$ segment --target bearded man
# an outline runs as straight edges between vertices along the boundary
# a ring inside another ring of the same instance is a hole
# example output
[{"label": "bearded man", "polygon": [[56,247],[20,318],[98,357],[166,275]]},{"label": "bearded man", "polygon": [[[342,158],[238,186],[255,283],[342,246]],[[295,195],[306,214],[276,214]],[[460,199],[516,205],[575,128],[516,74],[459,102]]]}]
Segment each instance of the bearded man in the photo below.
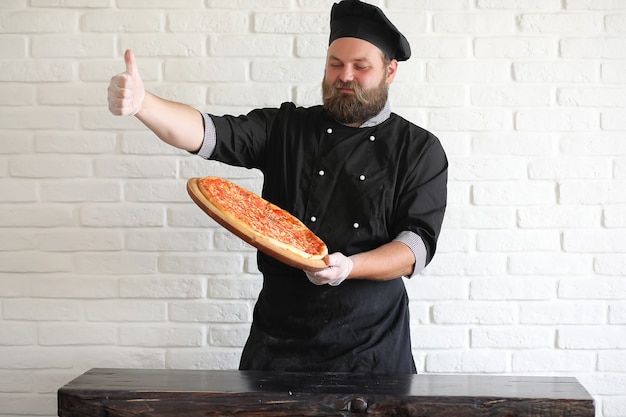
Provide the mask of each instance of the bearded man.
[{"label": "bearded man", "polygon": [[298,217],[328,245],[328,268],[314,272],[295,269],[259,252],[257,256],[259,270],[263,275],[263,286],[254,309],[253,323],[239,363],[242,370],[360,372],[386,374],[408,374],[417,372],[411,349],[409,303],[403,279],[417,276],[433,258],[446,206],[447,158],[436,136],[391,112],[387,91],[397,75],[399,62],[410,58],[410,44],[378,7],[356,0],[344,0],[333,5],[330,18],[330,36],[322,87],[323,105],[305,108],[284,102],[279,108],[256,109],[243,116],[218,116],[199,112],[188,106],[159,98],[145,91],[132,52],[125,52],[126,72],[113,77],[108,91],[110,112],[117,115],[134,115],[167,143],[209,159],[236,166],[260,169],[264,176],[262,196]]}]

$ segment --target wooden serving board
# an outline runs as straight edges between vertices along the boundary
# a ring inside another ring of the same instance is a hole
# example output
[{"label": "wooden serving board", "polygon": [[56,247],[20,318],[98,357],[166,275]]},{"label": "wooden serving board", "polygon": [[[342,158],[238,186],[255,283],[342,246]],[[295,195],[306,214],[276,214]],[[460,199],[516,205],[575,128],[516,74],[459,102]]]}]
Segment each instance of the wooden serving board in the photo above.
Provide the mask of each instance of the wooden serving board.
[{"label": "wooden serving board", "polygon": [[263,236],[242,222],[233,222],[232,216],[226,215],[214,205],[205,197],[199,188],[198,182],[201,178],[192,178],[187,181],[187,190],[192,200],[207,214],[219,224],[238,237],[262,252],[286,264],[296,268],[311,271],[315,271],[323,269],[327,267],[325,259],[306,258],[276,245],[274,241]]}]

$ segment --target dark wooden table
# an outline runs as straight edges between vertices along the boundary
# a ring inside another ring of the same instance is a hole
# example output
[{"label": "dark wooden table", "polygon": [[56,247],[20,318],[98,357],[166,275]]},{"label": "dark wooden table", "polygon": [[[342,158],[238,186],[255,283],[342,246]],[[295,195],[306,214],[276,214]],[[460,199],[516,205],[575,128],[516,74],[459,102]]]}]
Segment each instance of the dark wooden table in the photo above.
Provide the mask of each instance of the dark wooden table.
[{"label": "dark wooden table", "polygon": [[58,390],[58,416],[63,417],[154,417],[177,416],[191,417],[210,416],[395,416],[438,417],[495,416],[504,417],[594,417],[593,398],[573,377],[533,377],[474,375],[426,375],[384,376],[337,373],[299,373],[240,371],[118,369],[91,369]]}]

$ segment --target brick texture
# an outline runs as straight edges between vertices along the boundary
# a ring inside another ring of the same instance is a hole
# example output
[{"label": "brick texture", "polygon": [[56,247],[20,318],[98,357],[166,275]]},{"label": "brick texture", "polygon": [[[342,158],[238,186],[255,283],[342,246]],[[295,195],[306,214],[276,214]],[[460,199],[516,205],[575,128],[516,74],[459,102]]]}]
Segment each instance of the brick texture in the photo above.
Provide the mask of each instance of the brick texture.
[{"label": "brick texture", "polygon": [[[231,178],[258,192],[262,181],[258,172],[205,161],[165,145],[133,118],[112,117],[106,109],[106,89],[111,76],[124,70],[123,50],[133,48],[147,88],[163,97],[188,103],[206,112],[240,114],[259,106],[275,106],[286,100],[308,105],[319,103],[331,1],[314,0],[3,0],[0,6],[0,416],[56,416],[56,389],[91,367],[235,369],[249,328],[255,299],[262,285],[252,248],[230,235],[196,207],[185,193],[185,179],[194,176],[217,175]],[[437,256],[420,277],[406,282],[411,304],[414,353],[419,372],[561,375],[577,377],[595,398],[598,417],[626,417],[626,105],[626,1],[614,0],[376,0],[412,42],[413,58],[402,64],[390,94],[394,111],[432,131],[441,139],[450,159],[449,204]]]}]

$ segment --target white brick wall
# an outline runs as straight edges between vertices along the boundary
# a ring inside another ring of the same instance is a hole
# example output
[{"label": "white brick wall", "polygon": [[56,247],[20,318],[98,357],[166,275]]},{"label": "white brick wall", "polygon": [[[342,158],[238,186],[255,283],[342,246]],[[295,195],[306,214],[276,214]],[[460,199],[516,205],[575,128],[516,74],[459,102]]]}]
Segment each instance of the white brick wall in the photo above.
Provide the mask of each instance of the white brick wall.
[{"label": "white brick wall", "polygon": [[[3,0],[0,4],[0,416],[56,416],[56,389],[91,367],[235,368],[249,327],[254,301],[261,284],[253,251],[209,219],[187,197],[184,181],[191,176],[217,175],[233,178],[258,192],[261,180],[256,172],[203,161],[163,145],[135,119],[111,117],[106,108],[106,89],[110,76],[124,70],[122,52],[134,48],[147,87],[158,94],[217,113],[238,113],[292,99],[304,105],[317,103],[327,37],[328,12],[333,0],[160,0]],[[394,110],[439,135],[450,157],[449,206],[437,257],[421,277],[409,282],[415,355],[419,372],[457,372],[576,376],[594,396],[599,417],[626,417],[626,33],[626,0],[375,0],[410,38],[415,56],[402,66],[391,92]]]}]

